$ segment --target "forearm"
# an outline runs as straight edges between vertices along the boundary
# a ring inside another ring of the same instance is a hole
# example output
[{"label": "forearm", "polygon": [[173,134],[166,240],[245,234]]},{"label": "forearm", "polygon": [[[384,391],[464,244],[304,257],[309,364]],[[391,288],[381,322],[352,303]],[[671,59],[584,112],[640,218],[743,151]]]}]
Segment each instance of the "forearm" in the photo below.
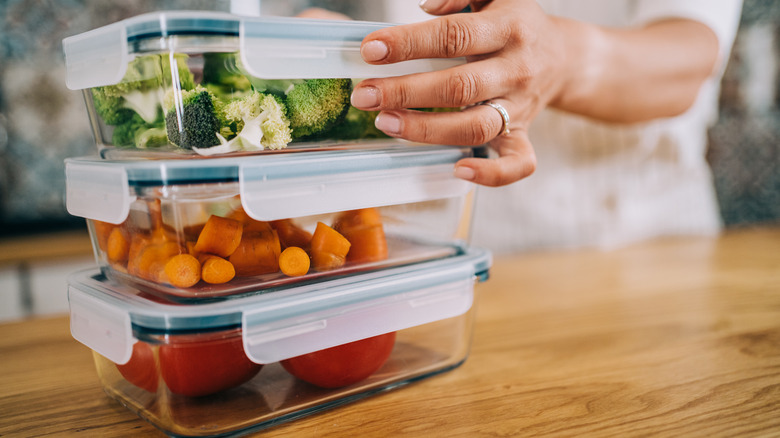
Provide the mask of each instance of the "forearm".
[{"label": "forearm", "polygon": [[564,19],[556,19],[563,38],[567,61],[563,73],[563,82],[556,96],[549,104],[554,108],[614,123],[630,123],[677,115],[687,110],[694,102],[702,83],[712,74],[718,55],[718,42],[714,33],[705,25],[691,20],[675,19],[657,22],[642,28],[630,29],[612,29]]}]

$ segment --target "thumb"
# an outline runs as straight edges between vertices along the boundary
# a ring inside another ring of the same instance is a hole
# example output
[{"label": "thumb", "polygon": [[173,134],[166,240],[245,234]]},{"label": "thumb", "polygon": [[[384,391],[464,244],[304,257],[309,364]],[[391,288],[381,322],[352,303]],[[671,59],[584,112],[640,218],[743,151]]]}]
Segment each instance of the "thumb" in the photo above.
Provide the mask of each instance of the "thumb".
[{"label": "thumb", "polygon": [[503,136],[492,141],[490,146],[498,151],[498,158],[465,158],[459,161],[455,165],[454,173],[456,177],[486,186],[496,187],[513,183],[529,176],[535,171],[537,165],[535,152],[526,134],[520,130],[508,136]]},{"label": "thumb", "polygon": [[426,12],[433,15],[445,15],[462,11],[464,9],[470,5],[470,0],[420,0],[419,6]]}]

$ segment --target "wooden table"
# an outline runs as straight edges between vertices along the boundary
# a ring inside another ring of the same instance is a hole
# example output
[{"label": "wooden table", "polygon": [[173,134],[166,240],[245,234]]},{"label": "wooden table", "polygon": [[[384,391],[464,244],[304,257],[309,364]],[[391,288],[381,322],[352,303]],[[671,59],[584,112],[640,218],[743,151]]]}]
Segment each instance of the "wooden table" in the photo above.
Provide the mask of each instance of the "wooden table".
[{"label": "wooden table", "polygon": [[92,247],[86,227],[78,230],[58,231],[18,237],[6,237],[0,238],[0,266],[11,264],[15,265],[25,262],[58,259],[64,259],[92,254]]},{"label": "wooden table", "polygon": [[[496,258],[490,280],[479,287],[481,295],[472,352],[464,366],[401,389],[267,430],[264,436],[519,436],[540,435],[563,436],[780,436],[780,229],[732,231],[717,239],[699,238],[663,239],[611,252],[585,251],[529,254]],[[99,386],[89,350],[71,338],[65,316],[0,325],[0,436],[82,435],[87,436],[159,436],[158,431],[104,395]]]}]

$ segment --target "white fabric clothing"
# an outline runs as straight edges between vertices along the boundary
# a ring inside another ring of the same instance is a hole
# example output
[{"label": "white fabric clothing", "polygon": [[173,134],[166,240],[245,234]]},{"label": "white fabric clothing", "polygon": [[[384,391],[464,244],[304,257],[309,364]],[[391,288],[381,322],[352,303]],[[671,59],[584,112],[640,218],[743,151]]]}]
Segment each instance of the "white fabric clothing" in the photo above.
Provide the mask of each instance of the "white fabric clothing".
[{"label": "white fabric clothing", "polygon": [[[508,186],[497,188],[479,187],[472,231],[472,243],[499,252],[544,248],[567,248],[587,246],[610,248],[657,236],[691,234],[717,234],[722,227],[711,174],[705,156],[707,141],[706,130],[716,118],[720,79],[736,33],[742,4],[741,0],[541,0],[540,4],[547,13],[611,27],[640,26],[657,20],[678,17],[696,20],[710,27],[717,36],[720,44],[720,64],[709,80],[704,84],[694,105],[682,115],[639,124],[611,124],[551,109],[543,110],[531,126],[529,135],[537,155],[537,170],[532,176]],[[416,0],[391,0],[385,3],[389,21],[400,23],[432,18],[420,11]]]}]

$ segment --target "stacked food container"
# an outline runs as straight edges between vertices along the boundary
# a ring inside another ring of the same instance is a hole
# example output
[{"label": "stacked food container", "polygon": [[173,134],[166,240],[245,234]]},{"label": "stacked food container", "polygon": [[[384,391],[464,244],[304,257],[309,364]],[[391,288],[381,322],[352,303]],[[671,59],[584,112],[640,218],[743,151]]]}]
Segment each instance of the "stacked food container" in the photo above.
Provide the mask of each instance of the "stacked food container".
[{"label": "stacked food container", "polygon": [[257,430],[455,368],[467,358],[474,316],[476,283],[486,279],[491,261],[489,253],[468,245],[474,186],[451,176],[455,161],[479,154],[481,149],[410,144],[387,138],[373,127],[374,114],[349,107],[351,87],[360,78],[398,75],[444,68],[460,60],[420,60],[389,66],[371,66],[360,61],[359,41],[383,24],[252,17],[202,12],[165,12],[138,16],[64,40],[69,88],[83,90],[100,155],[66,160],[67,204],[70,214],[86,218],[99,269],[74,274],[69,281],[72,336],[93,349],[98,375],[107,393],[166,433],[179,436],[216,436]]}]

